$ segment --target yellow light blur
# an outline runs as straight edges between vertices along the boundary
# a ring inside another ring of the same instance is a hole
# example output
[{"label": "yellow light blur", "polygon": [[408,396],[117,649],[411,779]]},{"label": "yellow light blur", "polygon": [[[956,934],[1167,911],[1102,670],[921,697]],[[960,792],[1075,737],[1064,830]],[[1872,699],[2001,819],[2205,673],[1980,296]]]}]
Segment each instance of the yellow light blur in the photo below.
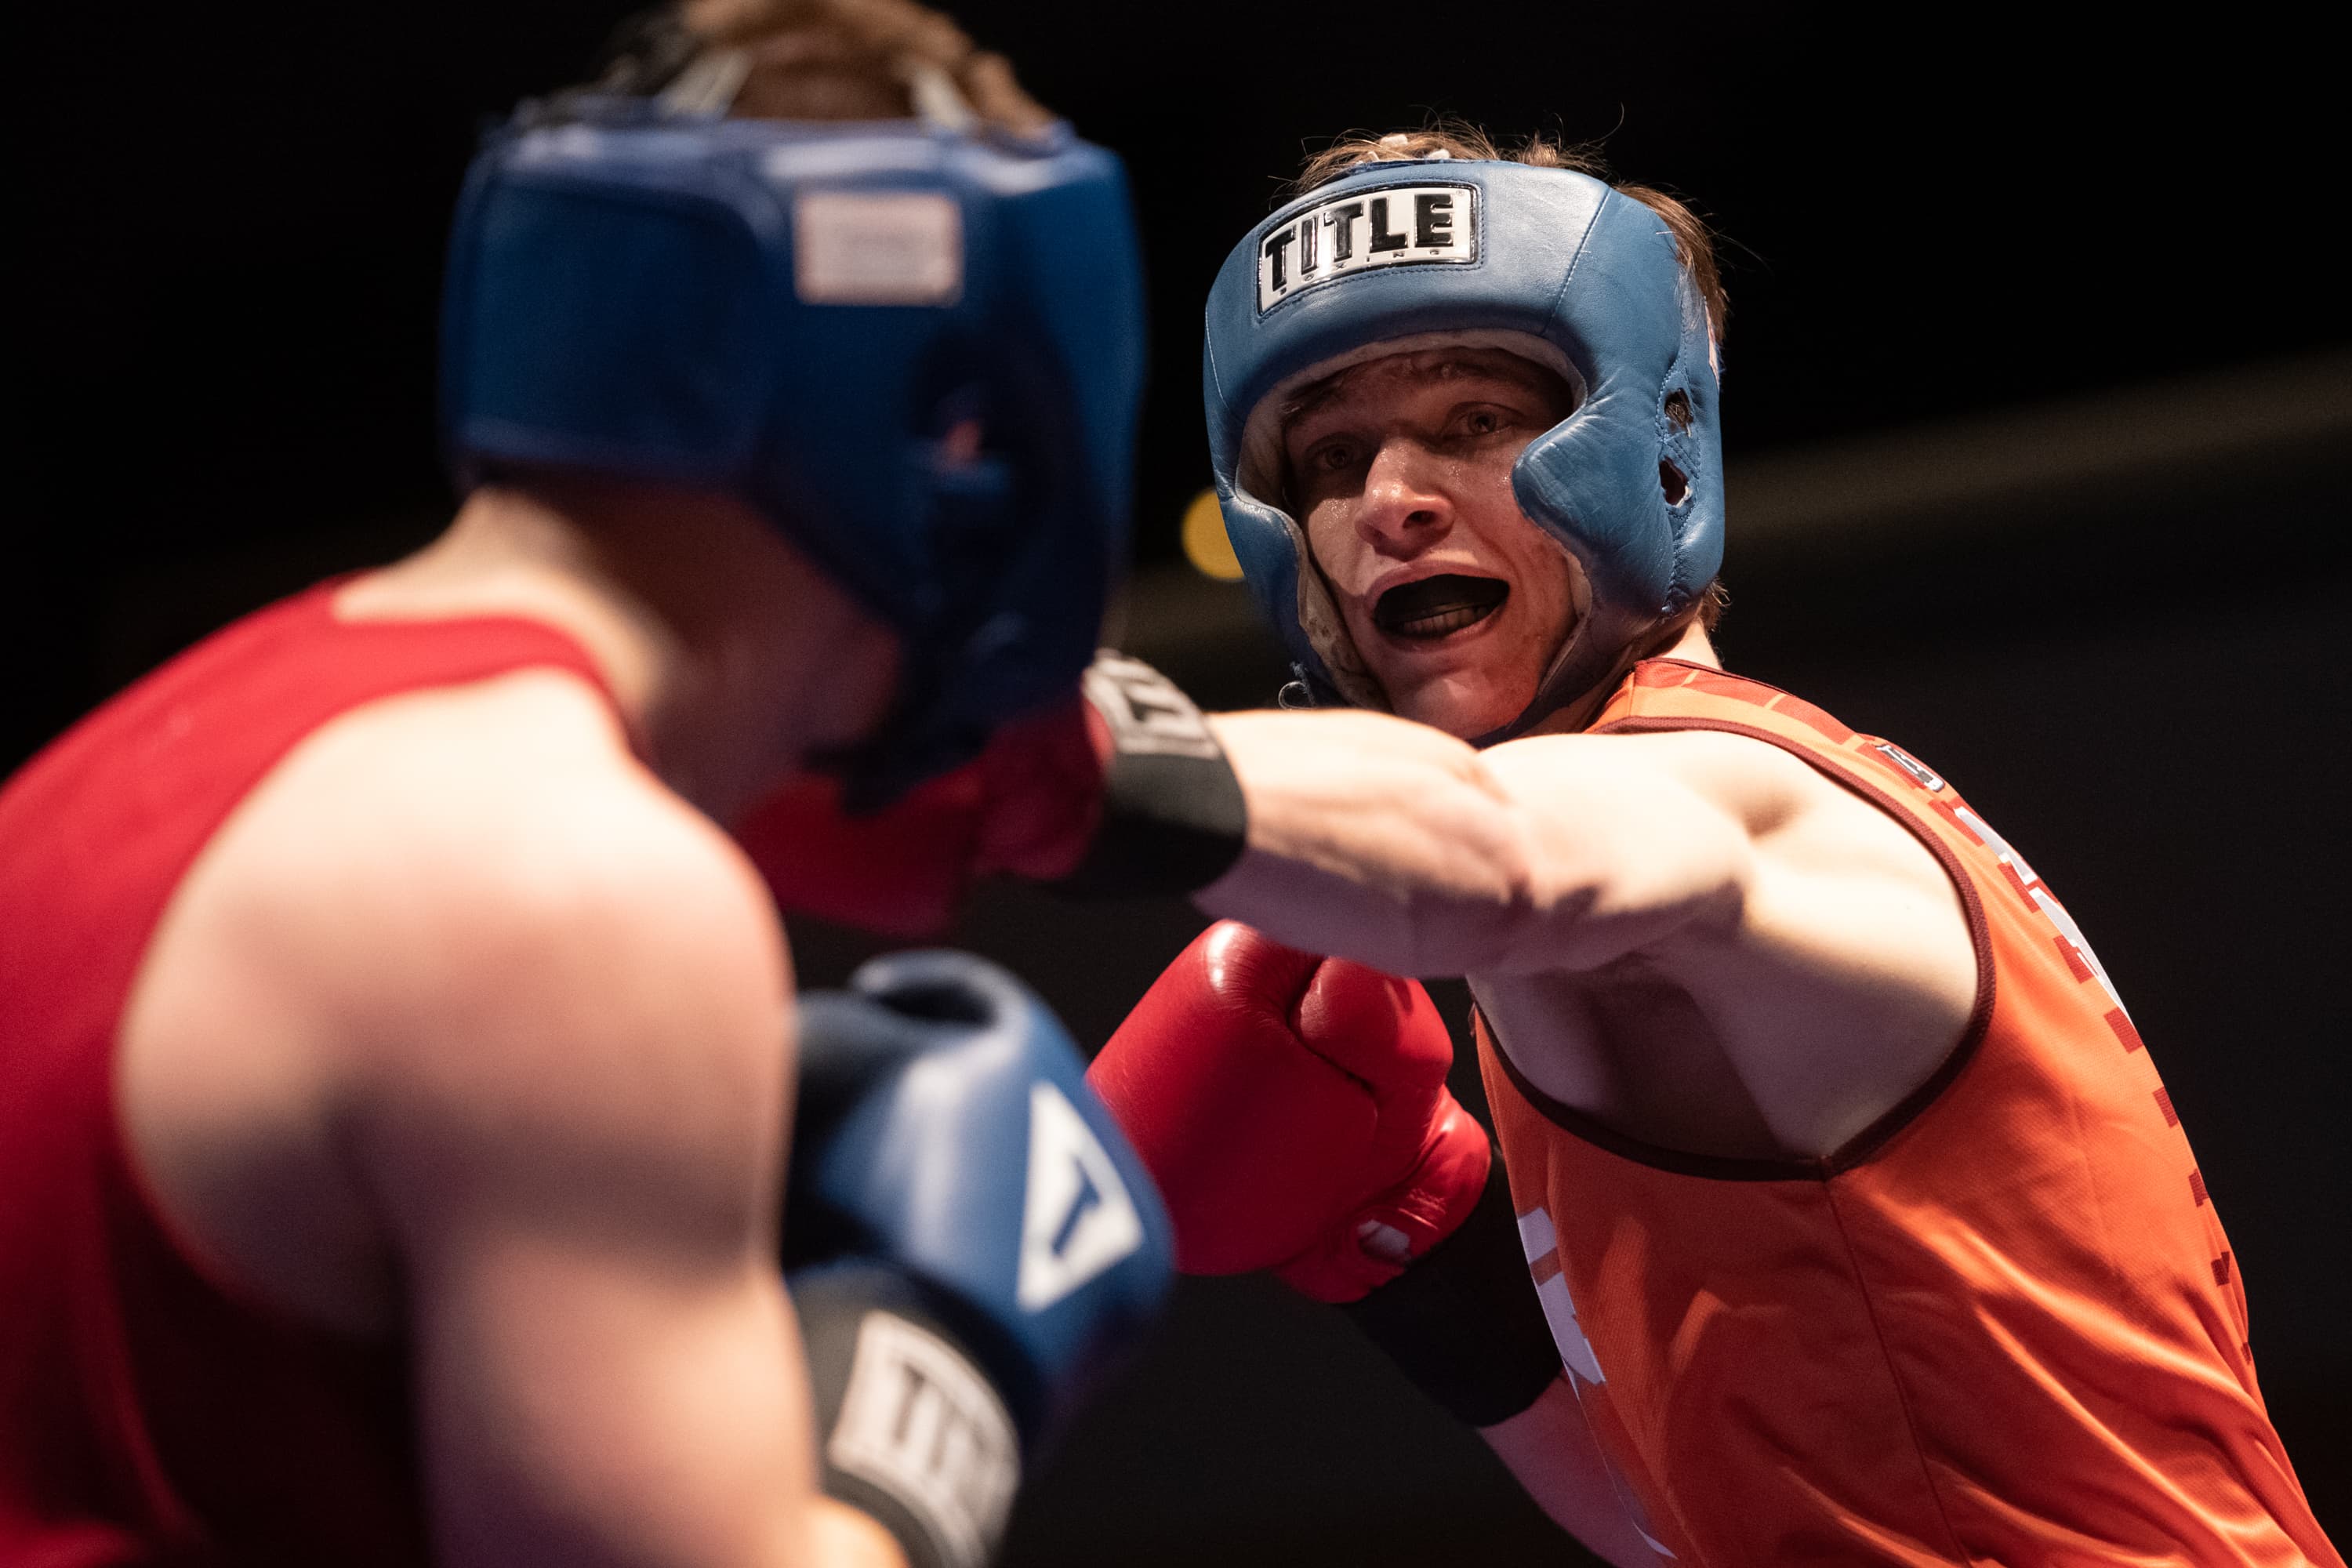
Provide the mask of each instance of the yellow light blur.
[{"label": "yellow light blur", "polygon": [[1244,574],[1227,537],[1215,490],[1211,489],[1201,491],[1187,507],[1181,524],[1183,551],[1192,565],[1205,576],[1223,581],[1239,580]]}]

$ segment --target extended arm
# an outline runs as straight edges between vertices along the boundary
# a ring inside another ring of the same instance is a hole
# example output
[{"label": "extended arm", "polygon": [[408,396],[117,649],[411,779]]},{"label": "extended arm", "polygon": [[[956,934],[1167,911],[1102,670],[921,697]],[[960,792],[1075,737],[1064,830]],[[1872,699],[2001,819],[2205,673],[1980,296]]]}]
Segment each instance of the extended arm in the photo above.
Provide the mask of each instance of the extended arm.
[{"label": "extended arm", "polygon": [[1209,912],[1245,921],[1287,944],[1349,956],[1398,974],[1453,974],[1592,967],[1699,921],[1737,920],[1754,868],[1748,823],[1727,808],[1721,792],[1696,787],[1676,737],[1536,737],[1480,752],[1427,726],[1368,712],[1221,714],[1211,721],[1242,784],[1248,812],[1248,851],[1197,900]]}]

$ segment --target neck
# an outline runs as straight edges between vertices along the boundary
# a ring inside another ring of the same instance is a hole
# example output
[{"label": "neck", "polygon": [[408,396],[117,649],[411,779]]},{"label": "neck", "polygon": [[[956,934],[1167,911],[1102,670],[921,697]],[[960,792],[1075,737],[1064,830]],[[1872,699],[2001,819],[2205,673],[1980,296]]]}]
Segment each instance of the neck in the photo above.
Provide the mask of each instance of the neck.
[{"label": "neck", "polygon": [[1612,676],[1531,728],[1530,734],[1564,734],[1583,731],[1596,721],[1632,668],[1645,658],[1672,658],[1720,669],[1721,662],[1705,628],[1694,619],[1670,644],[1626,657]]},{"label": "neck", "polygon": [[448,531],[419,554],[352,582],[337,602],[345,618],[430,619],[514,615],[546,623],[577,639],[611,689],[623,719],[666,784],[722,824],[730,822],[814,750],[852,744],[883,717],[895,679],[895,640],[762,519],[725,498],[647,486],[580,481],[526,491],[488,486],[468,497]]}]

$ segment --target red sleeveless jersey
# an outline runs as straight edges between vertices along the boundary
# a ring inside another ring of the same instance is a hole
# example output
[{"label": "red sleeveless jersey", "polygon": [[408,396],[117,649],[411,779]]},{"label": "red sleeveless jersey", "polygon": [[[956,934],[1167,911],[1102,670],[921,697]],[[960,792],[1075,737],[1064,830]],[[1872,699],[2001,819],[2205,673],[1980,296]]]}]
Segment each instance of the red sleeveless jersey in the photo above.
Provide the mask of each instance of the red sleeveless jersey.
[{"label": "red sleeveless jersey", "polygon": [[1479,1052],[1531,1268],[1567,1368],[1630,1512],[1665,1558],[1688,1564],[1877,1563],[2111,1568],[2116,1564],[2337,1564],[2343,1562],[2320,1531],[2266,1413],[2248,1347],[2247,1309],[2229,1246],[2177,1115],[2130,1016],[2071,917],[2023,860],[1927,765],[1775,689],[1677,660],[1640,664],[1592,726],[1597,733],[1716,729],[1789,751],[1902,824],[1936,855],[1960,892],[1978,952],[1979,998],[1962,1042],[1928,1082],[1829,1158],[1779,1161],[1697,1157],[1640,1144],[1548,1098],[1525,1080],[1479,1022]]},{"label": "red sleeveless jersey", "polygon": [[604,689],[577,645],[546,626],[519,620],[343,623],[331,614],[331,583],[235,624],[115,698],[33,760],[0,790],[0,1563],[14,1568],[94,1568],[102,1564],[421,1563],[425,1538],[400,1346],[348,1340],[289,1320],[210,1276],[177,1244],[148,1196],[116,1118],[112,1071],[121,1015],[151,935],[190,865],[229,814],[299,741],[341,713],[383,697],[542,665],[572,671]]}]

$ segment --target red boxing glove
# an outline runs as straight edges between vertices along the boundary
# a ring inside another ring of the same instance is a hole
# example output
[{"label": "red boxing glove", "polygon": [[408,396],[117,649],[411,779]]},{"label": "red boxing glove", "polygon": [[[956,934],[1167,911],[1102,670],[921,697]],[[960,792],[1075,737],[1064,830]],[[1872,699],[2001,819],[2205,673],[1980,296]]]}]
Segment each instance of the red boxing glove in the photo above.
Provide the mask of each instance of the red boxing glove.
[{"label": "red boxing glove", "polygon": [[782,908],[899,937],[933,937],[947,929],[970,887],[985,875],[1006,873],[1041,880],[1064,876],[1082,858],[1099,824],[1109,746],[1108,726],[1090,703],[1076,694],[1052,710],[1003,725],[978,758],[921,784],[881,811],[855,816],[843,811],[839,778],[805,773],[755,808],[734,833]]},{"label": "red boxing glove", "polygon": [[1327,1302],[1357,1301],[1448,1236],[1472,1214],[1486,1184],[1491,1152],[1486,1132],[1444,1087],[1453,1042],[1423,987],[1358,964],[1295,952],[1235,921],[1214,924],[1182,952],[1132,1011],[1087,1074],[1158,1182],[1176,1229],[1179,1268],[1201,1275],[1272,1268],[1300,1292]]},{"label": "red boxing glove", "polygon": [[1045,711],[1004,724],[973,762],[926,782],[879,812],[856,816],[844,813],[838,779],[809,773],[761,804],[735,831],[782,907],[906,938],[934,935],[946,928],[972,883],[998,873],[1054,883],[1077,894],[1167,895],[1205,887],[1233,863],[1245,845],[1245,806],[1239,784],[1206,721],[1184,694],[1147,664],[1105,650],[1086,672],[1081,691]]}]

